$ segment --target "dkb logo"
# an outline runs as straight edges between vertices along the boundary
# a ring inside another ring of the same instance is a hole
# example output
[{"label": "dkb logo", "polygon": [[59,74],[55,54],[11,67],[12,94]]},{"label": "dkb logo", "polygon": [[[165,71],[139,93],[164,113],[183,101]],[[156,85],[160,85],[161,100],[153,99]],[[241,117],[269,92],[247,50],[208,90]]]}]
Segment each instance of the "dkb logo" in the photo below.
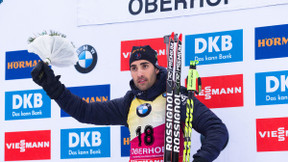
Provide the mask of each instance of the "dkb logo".
[{"label": "dkb logo", "polygon": [[51,100],[46,94],[43,90],[31,90],[29,91],[22,91],[6,92],[5,95],[5,120],[11,120],[26,119],[43,118],[47,118],[51,117]]},{"label": "dkb logo", "polygon": [[106,157],[110,157],[110,127],[100,127],[102,128],[96,127],[98,128],[89,128],[69,129],[65,129],[61,130],[61,159],[85,158]]},{"label": "dkb logo", "polygon": [[284,104],[288,103],[288,94],[287,90],[288,86],[288,71],[279,71],[275,72],[269,72],[257,73],[255,74],[256,94],[256,105],[263,105],[280,104]]},{"label": "dkb logo", "polygon": [[220,32],[213,33],[193,35],[186,35],[186,42],[185,49],[186,53],[185,62],[185,66],[188,66],[190,64],[190,60],[198,60],[200,64],[212,64],[223,63],[243,61],[243,30],[236,30],[232,31]]}]

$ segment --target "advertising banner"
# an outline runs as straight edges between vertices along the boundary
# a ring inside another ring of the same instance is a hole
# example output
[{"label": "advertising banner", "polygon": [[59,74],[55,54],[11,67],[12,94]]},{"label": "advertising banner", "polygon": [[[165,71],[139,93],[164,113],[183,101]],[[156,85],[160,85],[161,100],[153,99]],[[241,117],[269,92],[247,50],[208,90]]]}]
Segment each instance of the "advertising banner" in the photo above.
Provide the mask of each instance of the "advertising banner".
[{"label": "advertising banner", "polygon": [[287,4],[288,2],[285,0],[253,0],[255,1],[247,0],[238,1],[226,0],[198,0],[200,1],[188,0],[169,0],[171,1],[163,0],[121,0],[106,1],[100,0],[78,0],[77,9],[78,9],[78,13],[77,17],[79,26],[87,25],[104,24],[124,22],[133,21],[153,19],[165,18],[181,16],[188,15],[196,15],[216,12],[236,10],[243,9],[260,7],[276,5]]}]

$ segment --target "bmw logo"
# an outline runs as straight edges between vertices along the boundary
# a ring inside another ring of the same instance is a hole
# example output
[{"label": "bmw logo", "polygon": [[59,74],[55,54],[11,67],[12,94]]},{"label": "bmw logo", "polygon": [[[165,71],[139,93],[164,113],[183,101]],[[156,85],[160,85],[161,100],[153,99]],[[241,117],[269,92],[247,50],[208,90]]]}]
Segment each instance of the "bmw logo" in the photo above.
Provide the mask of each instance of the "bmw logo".
[{"label": "bmw logo", "polygon": [[143,104],[139,106],[136,108],[136,112],[139,117],[144,117],[150,114],[152,108],[150,104],[148,103],[144,103],[146,104]]},{"label": "bmw logo", "polygon": [[97,61],[97,53],[95,49],[90,45],[83,45],[77,49],[78,57],[79,59],[76,65],[75,66],[76,70],[80,72],[81,73],[87,73],[91,71],[95,68]]}]

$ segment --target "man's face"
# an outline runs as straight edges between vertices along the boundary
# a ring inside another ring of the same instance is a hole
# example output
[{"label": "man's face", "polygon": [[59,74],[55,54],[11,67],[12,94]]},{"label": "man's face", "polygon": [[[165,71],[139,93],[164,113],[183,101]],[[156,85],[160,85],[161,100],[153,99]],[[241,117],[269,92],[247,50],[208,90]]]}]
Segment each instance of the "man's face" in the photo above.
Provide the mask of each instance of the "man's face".
[{"label": "man's face", "polygon": [[136,87],[142,91],[146,90],[153,86],[154,82],[155,84],[157,74],[159,73],[159,69],[155,68],[155,66],[150,62],[146,60],[139,60],[131,63],[130,70],[133,81],[136,86]]}]

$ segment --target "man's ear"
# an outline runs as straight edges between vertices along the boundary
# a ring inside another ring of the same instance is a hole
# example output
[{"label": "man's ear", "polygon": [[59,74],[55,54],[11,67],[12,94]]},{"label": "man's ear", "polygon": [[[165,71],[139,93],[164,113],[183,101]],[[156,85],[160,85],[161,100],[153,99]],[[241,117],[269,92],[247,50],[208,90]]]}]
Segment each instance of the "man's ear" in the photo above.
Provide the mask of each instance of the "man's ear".
[{"label": "man's ear", "polygon": [[157,68],[155,68],[156,75],[157,74],[161,71]]}]

